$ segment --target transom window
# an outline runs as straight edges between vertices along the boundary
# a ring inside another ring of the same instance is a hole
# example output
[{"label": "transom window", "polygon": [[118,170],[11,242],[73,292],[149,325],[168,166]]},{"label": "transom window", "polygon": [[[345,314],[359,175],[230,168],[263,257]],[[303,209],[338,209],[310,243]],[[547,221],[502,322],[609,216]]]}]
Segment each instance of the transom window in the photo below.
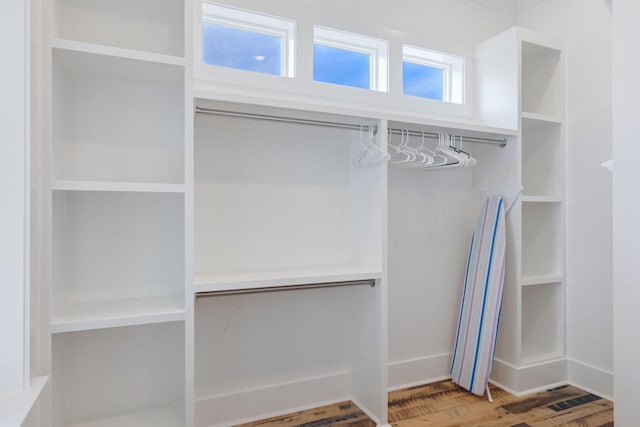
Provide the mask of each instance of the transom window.
[{"label": "transom window", "polygon": [[464,102],[464,58],[449,54],[412,46],[403,45],[403,94],[413,96],[460,104]]},{"label": "transom window", "polygon": [[205,1],[202,5],[202,30],[203,62],[207,64],[291,77],[295,77],[294,51],[295,41],[295,22],[291,20],[228,7]]},{"label": "transom window", "polygon": [[380,91],[388,91],[388,41],[319,26],[314,26],[314,61],[313,68],[315,81]]}]

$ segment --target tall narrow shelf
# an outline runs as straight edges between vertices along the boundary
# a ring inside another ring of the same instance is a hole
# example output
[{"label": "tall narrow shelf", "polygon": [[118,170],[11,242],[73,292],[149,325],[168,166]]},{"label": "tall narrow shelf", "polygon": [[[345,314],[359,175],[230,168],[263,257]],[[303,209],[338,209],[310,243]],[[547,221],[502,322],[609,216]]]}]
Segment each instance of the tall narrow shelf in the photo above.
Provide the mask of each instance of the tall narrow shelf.
[{"label": "tall narrow shelf", "polygon": [[49,149],[51,168],[51,302],[53,427],[187,426],[192,408],[187,407],[186,328],[189,320],[185,281],[187,270],[185,215],[190,194],[186,161],[189,117],[185,112],[188,85],[186,33],[191,4],[182,0],[52,0],[46,9],[52,13],[52,33],[47,35],[51,51],[51,140]]},{"label": "tall narrow shelf", "polygon": [[[562,55],[561,44],[554,42],[540,45],[540,38],[527,39],[528,32],[523,32],[524,36],[521,41],[521,144],[523,198],[521,205],[521,228],[520,317],[520,365],[525,366],[541,364],[543,371],[548,365],[548,380],[552,383],[562,381],[562,369],[557,370],[557,361],[565,358],[564,337],[565,300],[564,267],[565,262],[564,229],[564,117]],[[541,384],[536,378],[529,387],[535,387]]]}]

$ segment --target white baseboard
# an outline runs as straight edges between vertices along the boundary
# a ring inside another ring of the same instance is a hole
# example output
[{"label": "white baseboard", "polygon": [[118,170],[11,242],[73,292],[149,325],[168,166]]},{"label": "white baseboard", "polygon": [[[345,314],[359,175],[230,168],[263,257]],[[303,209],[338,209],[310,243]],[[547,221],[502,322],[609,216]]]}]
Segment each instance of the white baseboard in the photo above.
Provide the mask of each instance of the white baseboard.
[{"label": "white baseboard", "polygon": [[603,398],[613,401],[614,381],[614,373],[573,359],[568,359],[568,373],[569,383],[574,386]]},{"label": "white baseboard", "polygon": [[241,390],[228,393],[205,396],[197,396],[195,400],[195,424],[199,426],[219,427],[246,423],[322,406],[350,400],[351,371],[342,371],[335,373],[293,381],[274,384],[262,387]]},{"label": "white baseboard", "polygon": [[[263,387],[241,390],[229,393],[197,397],[195,404],[196,425],[214,427],[245,423],[353,399],[350,392],[351,382],[351,371],[342,371],[327,375],[268,385]],[[611,399],[614,374],[576,361],[562,358],[521,367],[517,367],[495,358],[490,382],[516,396],[522,396],[567,384],[571,384],[602,397]],[[388,364],[389,372],[388,381],[389,391],[407,388],[450,379],[451,353],[435,355],[393,362]],[[372,417],[358,402],[353,402]]]},{"label": "white baseboard", "polygon": [[522,396],[557,387],[568,384],[568,362],[566,358],[561,358],[520,367],[515,366],[498,359],[494,359],[493,367],[489,382],[517,396]]},{"label": "white baseboard", "polygon": [[450,379],[450,372],[452,353],[435,355],[392,362],[388,364],[388,383],[389,391],[393,391],[397,390],[426,384],[448,379]]}]

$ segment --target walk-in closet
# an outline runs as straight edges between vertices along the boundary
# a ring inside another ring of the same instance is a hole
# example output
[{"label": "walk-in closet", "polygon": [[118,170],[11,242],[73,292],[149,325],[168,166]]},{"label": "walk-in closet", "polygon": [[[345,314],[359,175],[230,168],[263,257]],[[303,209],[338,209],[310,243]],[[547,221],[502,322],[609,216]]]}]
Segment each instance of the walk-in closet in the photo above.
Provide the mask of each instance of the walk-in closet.
[{"label": "walk-in closet", "polygon": [[[21,66],[6,78],[21,78],[7,95],[6,110],[21,99],[23,113],[8,128],[24,150],[0,151],[2,181],[22,184],[3,212],[2,281],[21,283],[1,304],[5,360],[0,367],[0,427],[171,427],[364,425],[368,426],[463,425],[559,425],[563,422],[612,423],[615,404],[617,426],[633,425],[626,405],[617,416],[619,391],[627,388],[614,369],[614,242],[612,173],[599,165],[612,158],[612,2],[560,0],[309,1],[271,0],[33,0],[0,7],[7,16],[6,37],[20,41],[9,59]],[[456,377],[456,356],[473,360],[470,387]]]}]

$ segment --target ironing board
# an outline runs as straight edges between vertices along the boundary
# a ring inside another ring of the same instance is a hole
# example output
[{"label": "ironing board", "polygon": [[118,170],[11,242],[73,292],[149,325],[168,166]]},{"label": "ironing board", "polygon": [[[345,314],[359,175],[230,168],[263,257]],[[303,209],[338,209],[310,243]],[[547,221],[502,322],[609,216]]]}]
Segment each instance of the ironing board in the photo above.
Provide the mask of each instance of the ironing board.
[{"label": "ironing board", "polygon": [[487,385],[493,362],[504,286],[506,238],[505,216],[506,212],[503,197],[493,196],[485,199],[471,242],[465,273],[465,277],[458,312],[458,318],[451,372],[453,382],[475,394],[480,396],[489,391]]}]

